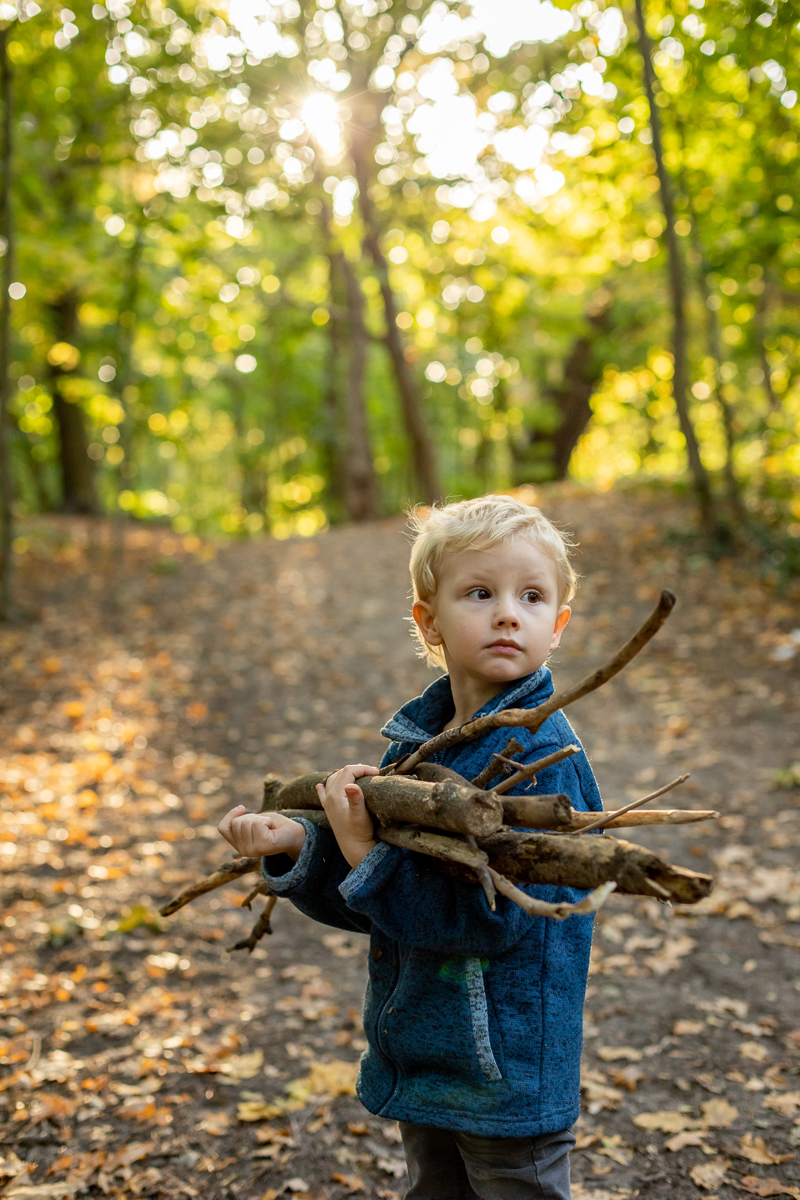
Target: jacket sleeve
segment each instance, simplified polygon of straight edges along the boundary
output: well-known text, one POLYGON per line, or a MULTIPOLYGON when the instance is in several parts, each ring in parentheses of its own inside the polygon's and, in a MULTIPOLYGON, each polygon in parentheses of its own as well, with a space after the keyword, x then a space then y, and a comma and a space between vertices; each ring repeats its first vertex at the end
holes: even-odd
MULTIPOLYGON (((496 956, 508 950, 529 932, 535 920, 503 896, 497 895, 495 913, 491 911, 480 885, 458 881, 440 873, 427 857, 380 842, 343 881, 339 890, 351 912, 360 914, 391 939, 410 947, 433 950, 443 954, 476 957, 496 956)), ((556 899, 561 888, 524 888, 532 895, 556 899)))
POLYGON ((261 874, 273 893, 288 898, 296 908, 308 916, 322 923, 345 930, 366 933, 370 932, 370 919, 349 908, 339 891, 339 886, 351 871, 330 831, 321 829, 314 823, 301 819, 306 832, 305 842, 296 863, 287 854, 263 857, 261 863, 261 874))

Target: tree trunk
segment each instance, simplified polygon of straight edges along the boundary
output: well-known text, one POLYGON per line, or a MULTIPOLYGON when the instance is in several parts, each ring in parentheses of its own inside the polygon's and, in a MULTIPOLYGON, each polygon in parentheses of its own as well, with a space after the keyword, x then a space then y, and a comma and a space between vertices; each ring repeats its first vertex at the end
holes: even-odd
POLYGON ((590 399, 602 375, 604 363, 594 352, 598 338, 609 331, 610 294, 603 304, 587 309, 586 320, 589 328, 574 341, 564 367, 564 377, 561 386, 548 388, 546 393, 556 406, 560 415, 559 427, 551 431, 530 430, 528 446, 516 451, 515 471, 518 483, 531 482, 524 477, 526 465, 530 470, 534 464, 551 464, 553 477, 560 481, 567 477, 572 452, 592 416, 590 399))
POLYGON ((13 148, 12 133, 12 85, 11 66, 8 56, 9 28, 0 30, 0 88, 2 92, 2 179, 0 183, 0 225, 7 243, 2 272, 2 295, 0 299, 0 510, 0 620, 10 620, 12 612, 13 538, 13 488, 8 404, 10 388, 9 374, 11 321, 9 287, 13 280, 14 260, 14 235, 11 206, 11 177, 13 148))
POLYGON ((369 338, 364 319, 364 299, 358 278, 346 256, 341 254, 341 268, 344 279, 347 304, 347 322, 349 338, 349 359, 345 400, 346 453, 343 469, 342 488, 347 516, 354 521, 375 519, 378 514, 378 490, 369 434, 364 382, 369 338))
POLYGON ((722 346, 717 314, 709 305, 711 294, 707 279, 710 266, 706 259, 700 235, 697 217, 688 188, 684 185, 692 228, 692 245, 698 260, 697 269, 697 282, 706 315, 706 327, 709 352, 715 363, 713 394, 721 414, 726 448, 723 469, 730 515, 737 522, 742 522, 745 517, 740 485, 735 473, 734 454, 736 441, 732 408, 723 393, 720 375, 722 360, 722 346))
POLYGON ((673 392, 681 430, 685 440, 689 465, 699 506, 701 523, 705 535, 709 541, 719 541, 723 533, 717 515, 709 477, 700 457, 699 446, 688 408, 688 375, 684 269, 675 228, 675 214, 672 184, 664 163, 660 112, 655 100, 655 74, 652 61, 650 40, 646 30, 643 0, 635 0, 635 6, 645 90, 649 107, 653 149, 666 227, 665 231, 669 268, 669 281, 673 319, 673 355, 674 361, 673 392))
MULTIPOLYGON (((68 400, 62 390, 62 383, 67 373, 59 366, 52 366, 50 373, 53 409, 59 431, 60 449, 60 468, 62 487, 62 508, 64 512, 90 514, 96 511, 93 462, 88 455, 88 442, 83 413, 79 403, 68 400)), ((77 294, 71 291, 50 306, 53 315, 56 340, 74 345, 77 328, 77 294)))
POLYGON ((339 293, 343 293, 346 318, 343 323, 338 311, 333 312, 330 351, 332 358, 328 384, 329 392, 328 404, 333 445, 332 466, 336 476, 336 492, 341 498, 347 518, 352 521, 372 520, 378 516, 379 496, 370 439, 364 383, 369 337, 366 326, 364 298, 357 275, 332 233, 329 210, 323 202, 323 223, 328 242, 330 273, 331 309, 338 310, 339 293), (348 356, 346 383, 341 415, 338 367, 338 361, 341 355, 343 324, 347 330, 348 356))
POLYGON ((359 206, 364 228, 364 246, 372 261, 379 282, 386 322, 386 343, 395 376, 405 425, 411 448, 413 468, 422 499, 429 505, 440 501, 443 495, 434 445, 425 420, 418 384, 406 360, 397 320, 398 311, 395 296, 389 280, 388 263, 381 249, 378 219, 370 196, 371 174, 368 164, 371 156, 373 121, 365 78, 362 85, 350 99, 354 111, 349 149, 359 190, 359 206))

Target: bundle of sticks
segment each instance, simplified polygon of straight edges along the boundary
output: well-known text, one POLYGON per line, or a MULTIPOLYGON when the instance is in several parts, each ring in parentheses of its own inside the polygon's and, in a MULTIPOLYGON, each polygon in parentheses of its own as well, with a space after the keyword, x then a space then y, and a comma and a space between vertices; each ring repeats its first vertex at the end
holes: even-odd
MULTIPOLYGON (((539 729, 550 715, 602 686, 629 663, 659 630, 675 605, 675 595, 664 590, 652 614, 609 662, 574 687, 533 709, 508 709, 478 718, 433 737, 412 754, 383 768, 380 775, 360 779, 366 806, 375 820, 376 839, 434 858, 440 870, 482 886, 492 910, 499 892, 531 914, 560 920, 597 910, 613 890, 685 904, 695 903, 710 893, 712 877, 671 864, 644 847, 611 836, 593 836, 602 830, 644 825, 688 823, 718 818, 716 811, 671 809, 641 811, 643 806, 688 779, 685 774, 626 806, 599 814, 575 811, 567 795, 508 796, 508 791, 523 783, 532 788, 539 773, 580 750, 573 744, 535 762, 523 764, 514 757, 523 749, 514 737, 471 782, 430 759, 442 750, 500 728, 539 729), (580 903, 551 903, 529 896, 518 884, 545 884, 590 890, 580 903)), ((316 772, 283 784, 274 775, 265 777, 262 811, 274 811, 329 827, 315 788, 331 772, 316 772)), ((200 896, 260 868, 259 858, 238 858, 191 885, 160 910, 168 916, 200 896)), ((262 881, 245 898, 246 907, 261 893, 268 900, 249 937, 232 947, 252 950, 262 936, 270 931, 270 917, 277 899, 262 881)))

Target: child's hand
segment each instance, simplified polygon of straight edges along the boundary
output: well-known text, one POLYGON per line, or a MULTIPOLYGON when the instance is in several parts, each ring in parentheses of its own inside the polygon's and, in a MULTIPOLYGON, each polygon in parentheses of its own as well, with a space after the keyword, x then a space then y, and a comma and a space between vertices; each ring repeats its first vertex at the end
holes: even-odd
POLYGON ((218 827, 220 833, 241 855, 255 857, 286 853, 296 862, 304 844, 306 831, 300 823, 275 812, 249 813, 242 804, 227 812, 218 827))
POLYGON ((357 867, 362 860, 376 845, 372 820, 365 806, 363 794, 355 781, 359 777, 379 774, 378 768, 362 764, 353 764, 344 767, 327 778, 325 785, 317 784, 317 791, 343 856, 352 868, 357 867))

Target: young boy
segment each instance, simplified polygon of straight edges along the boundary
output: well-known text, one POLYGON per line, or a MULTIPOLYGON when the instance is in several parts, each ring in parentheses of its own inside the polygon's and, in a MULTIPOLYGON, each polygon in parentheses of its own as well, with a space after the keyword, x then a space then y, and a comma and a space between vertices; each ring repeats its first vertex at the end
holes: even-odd
MULTIPOLYGON (((219 831, 243 855, 263 855, 262 872, 271 889, 326 925, 370 933, 371 946, 364 1018, 368 1047, 362 1058, 357 1093, 369 1112, 399 1121, 411 1180, 406 1200, 524 1200, 570 1200, 568 1155, 575 1141, 569 1127, 578 1117, 582 1016, 592 930, 591 916, 574 916, 562 923, 530 915, 500 895, 493 913, 480 887, 442 875, 431 859, 378 841, 356 779, 378 770, 359 763, 333 773, 319 792, 333 832, 274 813, 248 814, 239 805, 224 817, 219 831)), ((422 653, 447 672, 401 709, 381 732, 392 741, 383 762, 394 762, 440 732, 477 716, 511 707, 536 707, 554 692, 546 660, 557 646, 568 621, 575 580, 564 536, 536 509, 501 495, 434 508, 411 519, 416 533, 410 563, 414 592, 413 616, 422 653)), ((511 732, 523 746, 520 762, 534 761, 577 739, 562 712, 555 713, 536 731, 500 729, 474 741, 452 746, 435 759, 471 780, 505 747, 511 732)), ((602 800, 583 751, 539 773, 534 793, 567 793, 576 809, 599 811, 602 800)), ((528 893, 548 901, 577 900, 585 893, 555 886, 529 886, 528 893)))

